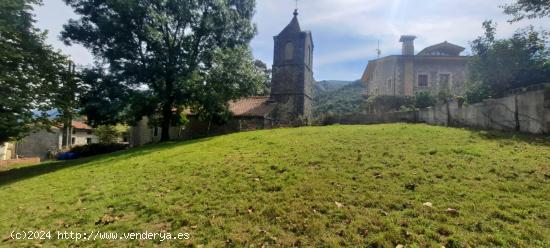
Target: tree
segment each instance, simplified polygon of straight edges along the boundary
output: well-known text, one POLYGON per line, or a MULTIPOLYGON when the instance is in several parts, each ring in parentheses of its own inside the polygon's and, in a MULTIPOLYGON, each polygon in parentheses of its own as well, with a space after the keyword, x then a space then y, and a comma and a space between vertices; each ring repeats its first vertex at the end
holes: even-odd
POLYGON ((71 145, 70 138, 72 127, 72 120, 78 115, 79 99, 84 90, 81 79, 76 76, 76 66, 72 62, 68 62, 66 70, 61 73, 61 79, 57 84, 56 90, 52 92, 51 98, 58 114, 56 120, 59 123, 63 124, 64 133, 63 134, 63 144, 67 146, 71 145))
POLYGON ((0 143, 19 139, 25 136, 32 129, 42 126, 49 126, 50 120, 48 112, 55 108, 56 104, 55 95, 63 78, 63 74, 69 61, 66 57, 45 43, 46 33, 34 27, 33 10, 33 5, 41 4, 40 0, 2 0, 0 4, 0 143))
POLYGON ((271 93, 271 88, 272 70, 268 68, 268 67, 263 61, 259 60, 255 60, 255 65, 257 69, 264 77, 264 82, 262 86, 257 93, 257 95, 263 96, 267 96, 271 93))
POLYGON ((212 60, 214 64, 206 77, 201 77, 201 81, 206 82, 203 84, 198 84, 198 88, 194 90, 197 94, 192 101, 190 106, 194 113, 198 115, 201 120, 208 121, 209 124, 224 124, 231 115, 228 108, 228 101, 243 96, 247 96, 256 94, 263 84, 265 79, 256 66, 250 50, 245 47, 239 47, 241 48, 221 50, 215 53, 212 60))
POLYGON ((502 97, 512 89, 526 87, 530 85, 548 82, 550 81, 550 67, 548 63, 550 59, 550 51, 547 46, 548 42, 547 33, 535 31, 533 27, 530 27, 516 31, 512 38, 496 40, 495 38, 496 25, 490 21, 487 21, 482 24, 485 29, 485 35, 474 40, 471 44, 474 55, 469 65, 470 77, 469 94, 466 95, 470 97, 469 102, 491 97, 502 97), (472 94, 471 89, 483 90, 477 93, 484 93, 487 95, 472 94))
MULTIPOLYGON (((169 128, 173 117, 178 115, 173 111, 190 105, 197 110, 219 110, 218 106, 226 106, 228 100, 240 98, 248 93, 254 92, 258 82, 244 81, 255 77, 234 77, 238 74, 224 75, 226 82, 214 81, 215 70, 219 67, 215 58, 226 55, 239 56, 240 64, 249 64, 248 45, 255 34, 256 29, 252 22, 255 5, 255 0, 142 0, 136 1, 118 0, 106 1, 84 0, 65 0, 81 17, 77 20, 71 20, 64 27, 62 37, 67 44, 79 43, 91 50, 95 56, 102 59, 102 68, 108 68, 107 72, 111 83, 121 85, 131 98, 142 100, 117 110, 116 115, 123 111, 134 115, 147 114, 153 117, 158 117, 162 128, 161 141, 169 140, 169 128)), ((255 69, 239 72, 258 73, 255 69)))
POLYGON ((96 128, 95 127, 94 133, 98 138, 100 143, 105 144, 112 144, 116 143, 128 132, 128 128, 127 126, 119 125, 114 126, 112 125, 101 125, 96 128))
POLYGON ((550 16, 550 0, 518 0, 513 4, 503 6, 505 13, 513 16, 512 22, 516 22, 521 20, 525 18, 531 19, 536 18, 540 18, 550 16))

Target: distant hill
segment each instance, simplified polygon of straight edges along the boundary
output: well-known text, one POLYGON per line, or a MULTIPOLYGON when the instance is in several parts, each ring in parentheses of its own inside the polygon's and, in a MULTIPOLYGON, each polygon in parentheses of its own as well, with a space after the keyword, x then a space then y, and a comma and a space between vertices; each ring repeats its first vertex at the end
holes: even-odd
MULTIPOLYGON (((362 95, 366 89, 363 83, 359 80, 346 84, 341 87, 337 88, 336 90, 320 92, 315 98, 314 111, 314 115, 318 116, 323 113, 342 113, 359 112, 361 111, 360 107, 364 100, 362 95)), ((336 87, 337 83, 328 83, 332 87, 336 87)), ((333 82, 345 82, 343 81, 330 81, 333 82)))
POLYGON ((349 81, 331 80, 326 80, 322 81, 316 82, 318 90, 321 92, 326 92, 338 90, 347 85, 349 85, 353 83, 353 81, 349 81))

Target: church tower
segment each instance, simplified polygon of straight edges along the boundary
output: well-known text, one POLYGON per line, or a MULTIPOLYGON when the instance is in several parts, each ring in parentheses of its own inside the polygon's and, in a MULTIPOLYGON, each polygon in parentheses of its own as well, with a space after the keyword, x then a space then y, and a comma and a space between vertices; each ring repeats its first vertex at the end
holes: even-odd
POLYGON ((289 125, 291 126, 311 124, 312 118, 312 107, 313 73, 312 69, 313 61, 313 50, 314 46, 311 32, 301 30, 298 20, 298 11, 295 10, 293 19, 283 30, 280 34, 274 37, 274 58, 272 70, 271 100, 277 104, 272 117, 279 125, 289 125))

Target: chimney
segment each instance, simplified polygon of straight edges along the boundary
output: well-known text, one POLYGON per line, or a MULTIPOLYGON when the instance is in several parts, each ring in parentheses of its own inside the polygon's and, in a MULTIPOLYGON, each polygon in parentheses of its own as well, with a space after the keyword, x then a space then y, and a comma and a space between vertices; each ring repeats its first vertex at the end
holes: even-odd
POLYGON ((414 56, 415 50, 414 45, 414 41, 416 38, 416 36, 410 35, 404 35, 400 37, 400 42, 402 42, 402 55, 413 56, 414 56))

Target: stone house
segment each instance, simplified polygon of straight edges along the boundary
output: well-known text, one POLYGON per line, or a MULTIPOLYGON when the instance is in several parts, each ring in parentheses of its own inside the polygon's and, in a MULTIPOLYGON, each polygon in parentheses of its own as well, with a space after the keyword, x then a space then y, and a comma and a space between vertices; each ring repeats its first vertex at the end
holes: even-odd
POLYGON ((417 92, 428 91, 435 95, 441 92, 446 92, 455 95, 463 95, 466 89, 465 85, 467 80, 467 62, 470 57, 459 55, 466 49, 450 43, 446 41, 426 48, 415 55, 414 41, 417 37, 409 35, 401 36, 400 42, 402 42, 402 54, 389 56, 369 61, 362 77, 362 81, 367 87, 367 94, 370 96, 382 95, 395 96, 414 96, 417 92))
POLYGON ((0 160, 7 160, 14 159, 16 158, 15 147, 14 143, 4 142, 6 143, 0 144, 0 160))
MULTIPOLYGON (((274 39, 274 58, 272 72, 271 92, 269 96, 256 96, 229 102, 229 110, 232 114, 232 118, 224 125, 215 125, 201 121, 192 113, 187 113, 189 123, 185 126, 175 126, 170 129, 170 138, 175 139, 189 139, 203 137, 211 135, 270 128, 274 127, 307 125, 312 123, 313 79, 313 52, 314 46, 311 31, 302 31, 298 19, 298 12, 296 9, 291 21, 274 39)), ((131 128, 130 143, 133 147, 160 141, 161 128, 150 125, 148 120, 145 116, 138 124, 131 128)))
MULTIPOLYGON (((98 143, 99 141, 97 137, 93 134, 93 128, 86 124, 86 123, 78 121, 72 121, 71 129, 69 138, 70 142, 69 146, 80 146, 89 144, 98 143)), ((66 145, 66 141, 62 144, 66 145)), ((66 133, 64 137, 66 140, 66 133)))
POLYGON ((51 127, 50 130, 39 130, 31 133, 20 141, 15 144, 15 149, 17 156, 24 157, 39 157, 43 159, 47 158, 49 152, 53 152, 61 150, 63 147, 71 147, 80 146, 88 144, 99 143, 98 138, 93 133, 93 128, 80 121, 73 121, 70 130, 66 131, 62 128, 56 127, 51 127), (67 146, 67 140, 70 145, 67 146))
MULTIPOLYGON (((273 126, 273 120, 269 117, 275 106, 268 97, 252 97, 245 98, 235 101, 229 102, 229 110, 232 114, 232 119, 231 117, 225 125, 218 125, 199 120, 194 114, 188 112, 187 117, 189 121, 187 125, 183 126, 173 126, 170 130, 170 138, 177 140, 185 140, 205 137, 211 135, 216 135, 244 131, 249 131, 269 128, 273 126)), ((162 129, 159 127, 153 127, 149 125, 149 121, 147 117, 143 117, 136 125, 131 128, 130 133, 130 147, 137 147, 147 144, 160 142, 160 136, 162 129)))

